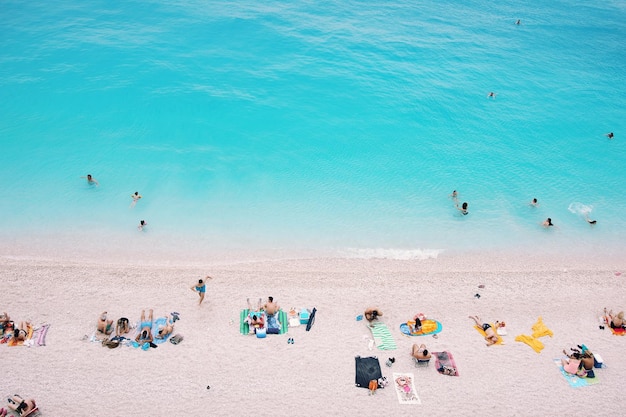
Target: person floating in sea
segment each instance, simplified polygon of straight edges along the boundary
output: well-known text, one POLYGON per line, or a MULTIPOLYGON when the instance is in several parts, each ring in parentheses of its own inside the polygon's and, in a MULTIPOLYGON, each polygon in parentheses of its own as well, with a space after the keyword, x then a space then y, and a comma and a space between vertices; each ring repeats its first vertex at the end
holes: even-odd
POLYGON ((468 214, 468 204, 467 202, 463 202, 460 208, 458 205, 458 202, 456 205, 457 210, 459 210, 463 216, 468 214))
POLYGON ((131 195, 131 197, 133 200, 131 204, 130 205, 131 208, 135 206, 136 204, 142 197, 138 192, 135 192, 135 193, 131 195))
POLYGON ((487 96, 488 98, 492 98, 495 99, 496 97, 496 93, 494 92, 490 92, 487 96))
POLYGON ((614 133, 612 132, 610 132, 605 135, 606 136, 610 139, 613 139, 614 137, 614 133))
POLYGON ((138 230, 141 231, 143 231, 144 227, 146 227, 148 225, 146 221, 144 220, 140 220, 140 222, 138 226, 138 230))
POLYGON ((554 225, 551 218, 547 218, 542 224, 546 228, 554 226, 554 225))
POLYGON ((533 198, 531 202, 529 204, 530 206, 534 206, 535 207, 539 205, 537 198, 533 198))
POLYGON ((521 20, 519 19, 518 19, 515 24, 518 25, 522 24, 521 23, 521 20))
POLYGON ((91 185, 99 186, 99 184, 97 180, 90 174, 85 175, 87 176, 81 176, 81 178, 85 178, 90 186, 91 185))

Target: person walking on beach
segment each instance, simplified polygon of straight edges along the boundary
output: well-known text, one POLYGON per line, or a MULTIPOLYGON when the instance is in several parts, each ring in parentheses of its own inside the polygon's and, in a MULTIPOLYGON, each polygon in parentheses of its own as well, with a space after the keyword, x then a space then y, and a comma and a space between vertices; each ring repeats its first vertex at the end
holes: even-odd
MULTIPOLYGON (((201 305, 204 299, 205 294, 206 290, 206 281, 202 279, 199 279, 197 284, 192 285, 191 287, 192 291, 193 291, 197 292, 199 296, 199 300, 198 305, 201 305)), ((208 276, 207 275, 205 279, 212 279, 212 277, 208 276)))
POLYGON ((130 208, 133 208, 139 200, 140 199, 143 197, 136 191, 135 193, 131 195, 131 197, 133 200, 130 205, 130 208))
POLYGON ((86 179, 88 184, 91 185, 99 186, 99 185, 98 181, 94 178, 93 178, 91 174, 87 174, 87 176, 83 176, 80 178, 84 178, 86 179))

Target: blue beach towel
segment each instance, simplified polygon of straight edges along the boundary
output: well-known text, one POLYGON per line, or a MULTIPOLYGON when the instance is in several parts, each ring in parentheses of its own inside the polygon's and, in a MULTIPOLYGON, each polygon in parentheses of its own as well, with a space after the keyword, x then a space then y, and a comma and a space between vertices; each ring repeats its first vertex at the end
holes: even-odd
POLYGON ((172 334, 170 334, 165 337, 161 339, 156 337, 157 333, 158 335, 158 330, 160 326, 164 326, 168 323, 167 322, 168 319, 164 317, 160 317, 155 320, 152 327, 153 341, 154 344, 161 344, 165 342, 171 335, 172 334))

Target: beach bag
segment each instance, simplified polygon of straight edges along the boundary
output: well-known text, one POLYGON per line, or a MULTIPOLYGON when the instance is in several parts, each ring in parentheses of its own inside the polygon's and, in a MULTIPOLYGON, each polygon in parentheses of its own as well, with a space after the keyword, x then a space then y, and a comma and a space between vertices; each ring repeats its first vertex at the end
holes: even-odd
POLYGON ((176 345, 183 341, 184 338, 183 337, 181 334, 176 334, 170 338, 170 341, 171 343, 176 345))

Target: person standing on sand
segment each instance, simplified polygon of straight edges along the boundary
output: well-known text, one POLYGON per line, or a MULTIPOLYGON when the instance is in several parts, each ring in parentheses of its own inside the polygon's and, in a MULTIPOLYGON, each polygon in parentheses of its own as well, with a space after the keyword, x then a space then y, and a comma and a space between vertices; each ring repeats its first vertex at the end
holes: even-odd
MULTIPOLYGON (((199 301, 198 305, 199 305, 203 302, 206 290, 206 283, 203 279, 199 279, 197 284, 192 285, 191 287, 192 291, 194 291, 198 293, 199 297, 199 301)), ((206 275, 206 279, 212 279, 212 277, 206 275)))

